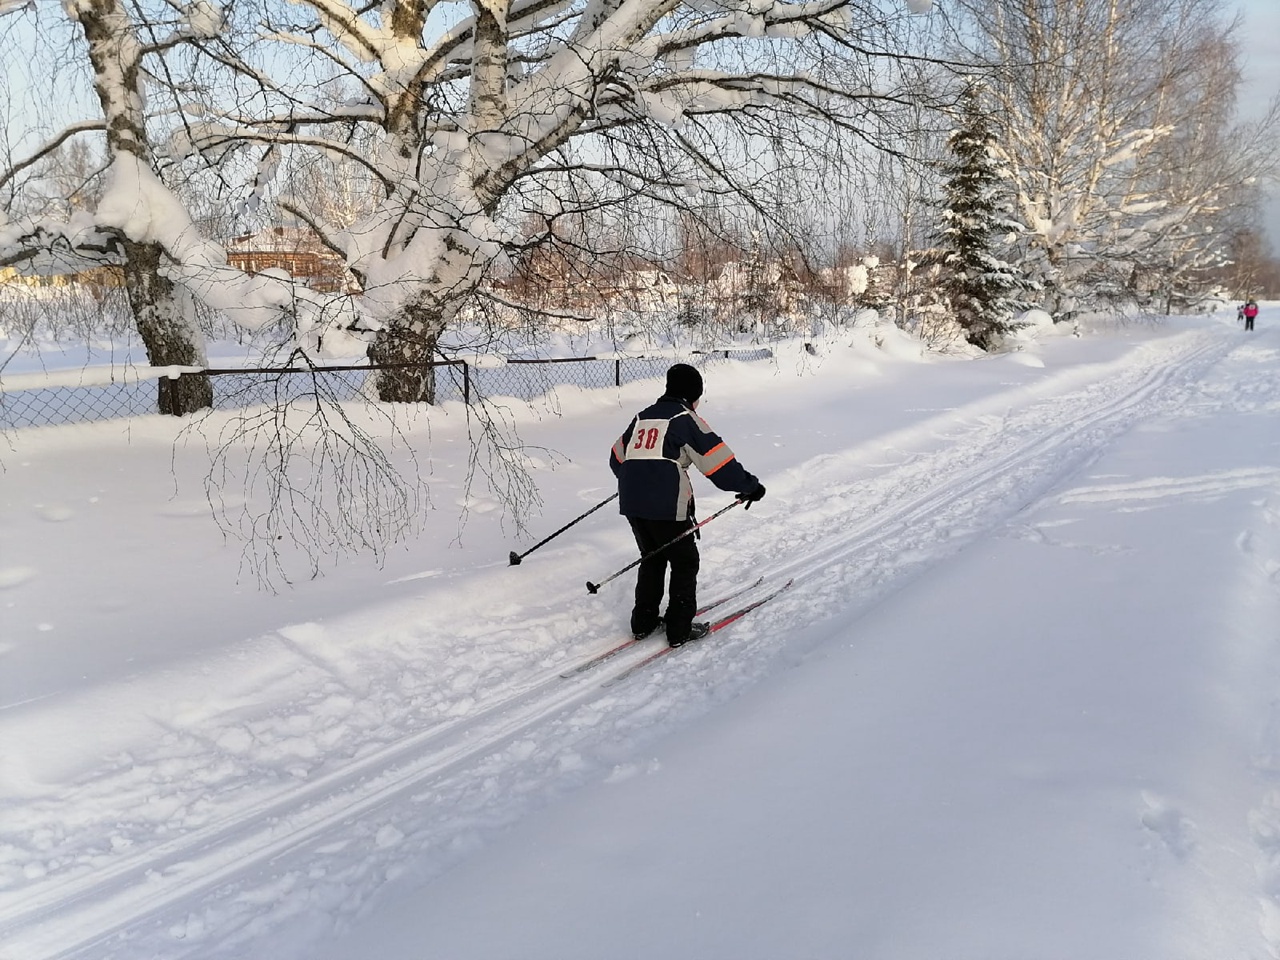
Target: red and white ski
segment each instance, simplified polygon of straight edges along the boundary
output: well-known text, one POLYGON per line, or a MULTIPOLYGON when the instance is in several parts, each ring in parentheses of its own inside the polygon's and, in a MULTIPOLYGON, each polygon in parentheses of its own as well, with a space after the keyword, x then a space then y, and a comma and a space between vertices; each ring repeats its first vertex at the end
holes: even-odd
MULTIPOLYGON (((709 627, 708 636, 734 623, 745 615, 775 598, 793 586, 795 580, 790 579, 764 596, 712 622, 709 627)), ((603 686, 611 686, 624 680, 640 670, 676 650, 684 648, 679 647, 664 646, 628 667, 621 672, 604 681, 603 686)))
MULTIPOLYGON (((560 674, 562 678, 569 679, 611 659, 649 638, 630 638, 604 651, 581 662, 570 669, 560 674)), ((695 617, 701 616, 746 593, 762 584, 765 578, 761 576, 751 583, 701 607, 697 610, 695 617)))

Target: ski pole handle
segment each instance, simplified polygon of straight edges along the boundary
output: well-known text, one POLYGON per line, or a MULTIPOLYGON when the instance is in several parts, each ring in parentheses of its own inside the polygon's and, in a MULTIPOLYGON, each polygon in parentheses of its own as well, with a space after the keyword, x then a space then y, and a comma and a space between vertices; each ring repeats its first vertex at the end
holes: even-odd
POLYGON ((588 581, 586 585, 588 592, 595 595, 601 587, 664 550, 673 543, 694 533, 708 523, 744 502, 736 499, 728 505, 704 520, 693 525, 658 548, 648 553, 597 583, 588 581))
POLYGON ((568 523, 521 554, 511 551, 509 559, 509 565, 519 565, 523 558, 562 533, 608 503, 617 498, 620 495, 616 492, 581 515, 568 523))

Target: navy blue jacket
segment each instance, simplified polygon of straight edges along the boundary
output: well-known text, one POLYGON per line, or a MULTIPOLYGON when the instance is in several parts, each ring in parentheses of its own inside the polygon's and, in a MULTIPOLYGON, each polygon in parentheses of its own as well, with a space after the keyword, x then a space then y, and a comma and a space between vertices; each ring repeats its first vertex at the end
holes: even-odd
POLYGON ((619 483, 619 509, 624 516, 658 520, 684 520, 692 517, 693 491, 686 471, 691 464, 721 489, 729 492, 746 493, 759 485, 758 479, 743 468, 727 445, 680 397, 663 396, 656 403, 637 414, 612 449, 609 463, 619 483))

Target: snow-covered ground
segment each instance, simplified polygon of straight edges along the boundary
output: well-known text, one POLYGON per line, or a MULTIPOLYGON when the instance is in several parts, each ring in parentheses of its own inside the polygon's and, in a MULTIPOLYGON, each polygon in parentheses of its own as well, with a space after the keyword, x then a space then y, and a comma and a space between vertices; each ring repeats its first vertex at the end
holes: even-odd
MULTIPOLYGON (((1280 957, 1280 387, 1280 304, 1267 304, 1252 335, 1229 314, 1030 341, 1022 351, 974 360, 922 359, 889 331, 879 350, 862 334, 829 337, 817 355, 782 349, 775 360, 712 367, 702 412, 769 488, 765 501, 710 523, 701 542, 705 599, 760 576, 797 585, 727 630, 613 686, 630 656, 567 680, 560 673, 625 634, 631 580, 622 578, 590 597, 584 587, 634 558, 628 529, 606 508, 512 568, 506 559, 612 492, 607 449, 632 412, 657 393, 653 381, 513 408, 545 506, 535 530, 517 538, 495 494, 465 487, 467 424, 458 406, 435 411, 410 431, 435 504, 424 537, 376 565, 354 559, 277 594, 262 591, 208 513, 203 444, 173 444, 177 425, 159 418, 13 432, 0 456, 0 958, 550 959, 859 957, 865 960, 1193 960, 1280 957)), ((697 480, 704 516, 729 498, 697 480)))

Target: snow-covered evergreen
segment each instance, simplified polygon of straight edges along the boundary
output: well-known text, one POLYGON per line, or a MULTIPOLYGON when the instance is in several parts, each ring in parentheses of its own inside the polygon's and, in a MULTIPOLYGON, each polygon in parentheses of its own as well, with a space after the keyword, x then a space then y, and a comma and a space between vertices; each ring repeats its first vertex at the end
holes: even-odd
POLYGON ((961 96, 961 124, 947 140, 951 158, 941 166, 944 178, 939 244, 947 271, 942 284, 955 318, 970 343, 990 351, 1013 329, 1013 315, 1027 306, 1019 295, 1033 286, 999 255, 1005 237, 1019 230, 1011 215, 1011 201, 994 147, 996 140, 992 121, 982 102, 980 85, 969 84, 961 96))

